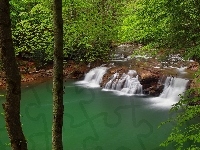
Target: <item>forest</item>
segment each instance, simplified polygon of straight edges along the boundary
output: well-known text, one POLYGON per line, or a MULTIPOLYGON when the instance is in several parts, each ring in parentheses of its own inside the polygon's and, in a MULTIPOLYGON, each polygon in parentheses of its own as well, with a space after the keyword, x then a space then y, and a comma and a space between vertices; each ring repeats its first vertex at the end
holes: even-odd
MULTIPOLYGON (((64 54, 67 59, 90 62, 99 59, 109 59, 109 55, 111 55, 110 48, 123 42, 133 42, 140 43, 146 46, 148 50, 154 48, 153 54, 157 52, 161 49, 166 49, 165 53, 177 53, 180 51, 183 56, 189 58, 199 59, 199 33, 199 20, 198 16, 199 12, 199 8, 198 1, 169 1, 165 0, 159 1, 154 0, 150 1, 140 0, 131 1, 123 0, 119 1, 113 0, 94 1, 90 0, 86 1, 66 0, 63 4, 64 45, 64 54)), ((45 63, 42 61, 52 60, 53 39, 51 1, 41 1, 37 0, 29 1, 17 1, 11 0, 11 14, 13 41, 16 54, 23 52, 30 52, 32 57, 40 63, 45 63)))
MULTIPOLYGON (((62 150, 62 132, 64 107, 63 104, 63 80, 63 61, 67 63, 72 61, 76 64, 86 64, 99 62, 104 63, 110 62, 114 54, 114 49, 122 44, 133 44, 142 45, 142 47, 137 49, 132 52, 131 56, 142 55, 156 57, 160 60, 164 60, 173 54, 179 54, 183 59, 187 60, 191 59, 198 63, 200 62, 200 1, 196 0, 95 0, 12 0, 0 0, 0 58, 1 71, 6 73, 6 102, 2 104, 4 111, 6 126, 11 144, 10 145, 13 150, 23 150, 27 149, 27 142, 22 130, 20 119, 21 77, 18 67, 18 63, 15 59, 19 60, 23 59, 29 62, 34 62, 36 70, 44 69, 48 66, 53 64, 53 109, 52 144, 52 149, 62 150), (14 117, 16 122, 12 123, 14 117)), ((169 112, 176 113, 175 117, 171 118, 160 124, 159 129, 167 125, 172 122, 177 122, 168 137, 164 142, 160 143, 160 147, 168 147, 169 144, 173 145, 178 149, 184 149, 193 150, 200 149, 200 138, 199 134, 200 124, 198 120, 200 109, 200 94, 199 77, 200 73, 198 65, 198 70, 194 74, 191 87, 185 91, 184 96, 180 96, 180 101, 173 105, 169 112), (188 141, 191 144, 187 145, 188 141)))

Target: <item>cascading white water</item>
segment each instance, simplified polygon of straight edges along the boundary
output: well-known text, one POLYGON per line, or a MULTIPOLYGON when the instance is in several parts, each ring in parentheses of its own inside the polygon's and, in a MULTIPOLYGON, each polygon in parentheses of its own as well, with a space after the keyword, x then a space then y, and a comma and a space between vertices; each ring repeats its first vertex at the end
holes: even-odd
POLYGON ((106 73, 107 67, 97 67, 93 69, 88 72, 85 76, 84 80, 83 81, 79 81, 75 83, 77 84, 79 84, 89 87, 100 87, 100 85, 103 75, 106 73))
MULTIPOLYGON (((111 76, 109 81, 106 84, 103 90, 106 91, 115 91, 117 94, 122 95, 132 95, 136 94, 139 95, 143 93, 142 88, 142 86, 139 81, 138 78, 137 72, 134 70, 129 70, 128 74, 123 73, 120 78, 118 73, 116 73, 111 76)), ((183 93, 185 91, 188 81, 188 80, 180 78, 172 77, 167 77, 164 84, 164 89, 162 93, 161 93, 159 97, 147 99, 154 105, 164 107, 171 107, 171 105, 175 104, 179 99, 179 95, 183 93)), ((100 84, 102 80, 103 75, 105 74, 108 68, 106 67, 96 67, 88 72, 85 77, 83 81, 75 82, 78 84, 80 84, 87 87, 100 87, 100 84)))
POLYGON ((123 74, 122 75, 119 79, 117 79, 119 75, 118 73, 115 73, 107 83, 104 88, 104 90, 113 90, 118 92, 118 94, 132 95, 135 94, 142 94, 142 86, 139 81, 138 78, 137 74, 135 70, 129 70, 129 71, 126 75, 125 73, 123 74))
MULTIPOLYGON (((120 73, 116 73, 111 76, 109 81, 106 84, 104 88, 104 90, 111 90, 120 92, 119 94, 131 95, 136 94, 142 94, 142 86, 139 81, 138 79, 137 72, 134 70, 128 70, 130 71, 126 74, 124 73, 118 80, 119 74, 120 73)), ((96 67, 88 72, 85 77, 83 81, 79 81, 75 83, 77 84, 89 87, 100 87, 100 85, 103 75, 106 73, 107 67, 96 67)))
POLYGON ((116 84, 112 82, 120 75, 117 73, 116 73, 112 75, 110 81, 106 83, 105 88, 106 89, 110 89, 114 88, 114 87, 116 84))
POLYGON ((164 88, 162 93, 161 93, 159 97, 149 99, 153 102, 153 104, 157 105, 155 106, 163 107, 167 107, 167 108, 172 106, 173 104, 177 103, 180 98, 179 95, 184 93, 183 92, 185 91, 188 81, 188 80, 180 78, 172 77, 167 77, 164 84, 164 88))
POLYGON ((188 82, 188 80, 180 78, 171 77, 167 77, 165 83, 164 89, 160 96, 158 97, 170 99, 175 101, 179 99, 179 94, 182 94, 185 90, 186 86, 188 82))

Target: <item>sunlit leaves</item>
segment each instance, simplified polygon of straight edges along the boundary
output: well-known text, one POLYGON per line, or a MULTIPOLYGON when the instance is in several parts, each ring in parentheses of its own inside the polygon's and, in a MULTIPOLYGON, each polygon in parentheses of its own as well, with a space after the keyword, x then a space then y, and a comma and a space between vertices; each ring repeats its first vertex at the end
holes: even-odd
POLYGON ((66 1, 64 9, 64 17, 63 17, 65 24, 64 28, 65 36, 64 38, 66 42, 64 48, 65 46, 66 53, 69 58, 77 60, 88 61, 90 62, 98 59, 105 60, 109 59, 109 48, 112 43, 117 41, 117 27, 119 24, 117 20, 120 16, 116 16, 114 15, 119 14, 120 2, 108 0, 99 0, 95 1, 87 0, 83 1, 77 0, 72 0, 70 1, 66 1))
MULTIPOLYGON (((69 59, 73 59, 79 61, 93 61, 97 59, 106 60, 109 58, 109 48, 112 43, 117 42, 118 36, 117 38, 118 32, 119 20, 122 9, 121 9, 122 1, 113 0, 99 0, 95 1, 91 0, 65 0, 63 3, 63 10, 64 32, 64 51, 65 57, 69 59)), ((53 44, 52 18, 51 1, 47 0, 43 1, 39 0, 32 0, 20 1, 19 5, 17 0, 12 0, 11 3, 14 6, 16 11, 12 11, 14 17, 13 36, 16 52, 16 53, 21 52, 28 51, 36 55, 41 54, 42 59, 45 53, 45 59, 52 59, 53 44)))
MULTIPOLYGON (((13 31, 13 40, 16 52, 16 53, 23 52, 29 52, 31 58, 29 58, 38 62, 38 67, 42 65, 46 61, 44 60, 52 59, 53 41, 52 19, 51 16, 52 16, 50 8, 46 5, 42 3, 38 0, 39 1, 33 1, 29 0, 31 1, 21 1, 20 4, 15 9, 18 13, 18 17, 15 24, 12 29, 13 31), (20 7, 24 7, 24 10, 20 9, 20 7)), ((10 2, 14 3, 17 3, 17 0, 13 0, 10 2)))
POLYGON ((199 31, 200 33, 200 17, 199 19, 200 8, 199 1, 195 0, 184 0, 180 1, 174 0, 138 0, 131 2, 125 6, 125 14, 127 14, 123 21, 120 34, 120 37, 122 41, 138 42, 147 45, 151 44, 156 48, 161 48, 177 50, 182 49, 186 49, 186 51, 182 51, 183 55, 187 55, 187 58, 191 58, 200 59, 199 54, 200 36, 199 31))

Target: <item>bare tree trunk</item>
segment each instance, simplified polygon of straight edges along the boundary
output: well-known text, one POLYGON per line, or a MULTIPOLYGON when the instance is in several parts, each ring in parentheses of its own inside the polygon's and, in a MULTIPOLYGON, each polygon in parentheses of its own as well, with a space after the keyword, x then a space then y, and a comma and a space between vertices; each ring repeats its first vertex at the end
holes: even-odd
POLYGON ((55 150, 61 150, 63 149, 62 138, 63 117, 64 110, 63 99, 63 29, 62 10, 62 0, 53 0, 53 7, 54 35, 54 57, 53 76, 53 116, 52 135, 52 149, 55 150))
POLYGON ((14 49, 12 40, 11 27, 10 13, 9 0, 0 0, 0 57, 3 64, 3 69, 5 70, 6 78, 6 102, 2 104, 5 113, 5 117, 6 127, 10 140, 11 144, 11 148, 14 150, 27 150, 27 143, 23 133, 21 124, 20 119, 20 111, 21 89, 21 76, 16 62, 14 49))

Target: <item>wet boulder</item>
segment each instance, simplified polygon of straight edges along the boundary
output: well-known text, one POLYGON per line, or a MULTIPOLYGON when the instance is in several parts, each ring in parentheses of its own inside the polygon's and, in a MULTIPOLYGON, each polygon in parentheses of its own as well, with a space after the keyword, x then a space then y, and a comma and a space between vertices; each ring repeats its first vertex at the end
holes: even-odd
POLYGON ((162 75, 158 70, 150 69, 144 68, 146 69, 142 69, 138 71, 139 76, 139 80, 141 84, 143 87, 143 92, 144 94, 148 94, 152 96, 159 96, 161 92, 162 93, 164 86, 161 84, 159 82, 162 75))

